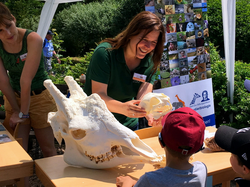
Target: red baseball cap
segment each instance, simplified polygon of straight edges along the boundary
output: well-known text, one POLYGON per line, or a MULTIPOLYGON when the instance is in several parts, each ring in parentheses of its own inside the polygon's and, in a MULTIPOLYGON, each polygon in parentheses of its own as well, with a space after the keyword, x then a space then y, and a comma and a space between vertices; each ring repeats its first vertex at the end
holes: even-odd
POLYGON ((203 144, 204 139, 204 135, 205 125, 203 118, 194 110, 188 107, 183 107, 175 110, 165 115, 162 120, 163 127, 160 135, 164 144, 173 150, 182 153, 183 155, 187 155, 195 153, 200 150, 203 144))

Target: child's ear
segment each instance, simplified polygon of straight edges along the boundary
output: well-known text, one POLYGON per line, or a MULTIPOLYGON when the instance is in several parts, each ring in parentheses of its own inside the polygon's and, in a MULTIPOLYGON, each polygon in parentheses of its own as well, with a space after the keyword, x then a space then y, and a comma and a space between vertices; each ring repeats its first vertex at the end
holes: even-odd
POLYGON ((243 166, 243 173, 246 175, 250 173, 250 169, 248 168, 244 165, 243 166))

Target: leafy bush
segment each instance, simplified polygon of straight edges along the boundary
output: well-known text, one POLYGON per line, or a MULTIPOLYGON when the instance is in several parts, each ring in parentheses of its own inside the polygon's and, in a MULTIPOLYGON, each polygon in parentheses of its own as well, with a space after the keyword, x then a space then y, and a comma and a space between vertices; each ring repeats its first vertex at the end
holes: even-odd
POLYGON ((113 37, 123 30, 134 16, 138 13, 144 10, 144 1, 142 0, 137 1, 133 0, 108 0, 101 2, 93 2, 88 4, 84 4, 78 3, 73 5, 69 8, 62 11, 56 15, 53 23, 53 27, 61 34, 64 41, 63 47, 66 49, 67 53, 65 56, 81 56, 85 51, 96 46, 96 42, 98 42, 107 37, 113 37))
POLYGON ((54 75, 50 75, 50 78, 54 84, 66 84, 64 80, 64 77, 67 76, 71 76, 75 79, 79 79, 79 76, 82 74, 86 74, 89 63, 94 51, 94 49, 91 49, 90 52, 86 52, 86 54, 82 57, 77 58, 69 57, 61 59, 61 64, 58 64, 56 60, 57 59, 53 59, 52 67, 52 71, 56 74, 54 75))
POLYGON ((235 88, 234 95, 234 104, 231 104, 227 95, 227 85, 226 68, 225 61, 220 59, 216 51, 216 47, 210 43, 211 50, 210 51, 212 70, 213 93, 215 110, 216 122, 217 126, 224 124, 238 128, 242 128, 250 125, 250 93, 248 93, 244 86, 245 79, 250 79, 250 64, 245 63, 240 61, 236 61, 235 63, 234 90, 235 88), (231 113, 233 117, 233 123, 230 122, 230 117, 231 113))
MULTIPOLYGON (((236 47, 235 56, 236 60, 242 60, 245 62, 250 62, 250 59, 248 54, 248 50, 250 46, 249 42, 250 38, 250 28, 249 30, 250 21, 249 16, 250 18, 250 4, 248 0, 237 0, 236 3, 236 40, 235 49, 236 47)), ((209 35, 211 42, 215 44, 215 46, 219 46, 219 50, 223 51, 224 45, 223 31, 222 10, 221 0, 208 0, 208 9, 209 31, 209 35)))

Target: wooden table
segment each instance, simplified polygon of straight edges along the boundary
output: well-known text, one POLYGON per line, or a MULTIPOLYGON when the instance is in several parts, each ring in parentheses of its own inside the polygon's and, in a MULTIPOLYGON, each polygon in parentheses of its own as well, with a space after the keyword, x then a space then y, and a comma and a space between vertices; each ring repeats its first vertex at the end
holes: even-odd
MULTIPOLYGON (((7 134, 10 138, 12 141, 10 142, 0 143, 0 186, 2 186, 5 184, 7 185, 10 180, 18 179, 26 177, 33 175, 33 167, 34 163, 32 159, 27 153, 13 137, 8 131, 0 131, 0 134, 7 134)), ((2 125, 0 122, 0 126, 2 125)))
MULTIPOLYGON (((35 160, 36 173, 39 178, 46 187, 54 186, 63 187, 73 186, 76 187, 80 186, 89 187, 101 186, 104 187, 115 186, 116 177, 123 175, 128 175, 137 180, 146 172, 155 170, 153 166, 149 164, 132 164, 124 165, 114 168, 109 169, 97 170, 85 168, 78 168, 70 166, 64 162, 62 155, 52 157, 35 160)), ((203 162, 206 164, 208 171, 208 176, 213 176, 213 185, 222 183, 222 186, 229 187, 230 180, 234 179, 236 176, 235 172, 232 169, 229 160, 231 154, 227 152, 212 152, 207 148, 200 152, 195 154, 193 159, 194 161, 198 160, 203 162)), ((157 137, 148 138, 142 140, 153 149, 158 154, 164 154, 164 150, 160 146, 157 137)))

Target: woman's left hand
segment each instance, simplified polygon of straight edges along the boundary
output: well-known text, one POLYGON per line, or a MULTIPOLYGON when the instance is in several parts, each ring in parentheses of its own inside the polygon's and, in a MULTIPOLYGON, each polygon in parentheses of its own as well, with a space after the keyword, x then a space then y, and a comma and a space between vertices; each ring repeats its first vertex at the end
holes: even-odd
POLYGON ((153 127, 162 126, 162 123, 161 123, 163 116, 159 117, 161 118, 155 119, 154 119, 152 115, 151 116, 150 114, 146 116, 146 118, 148 121, 148 125, 153 127))

